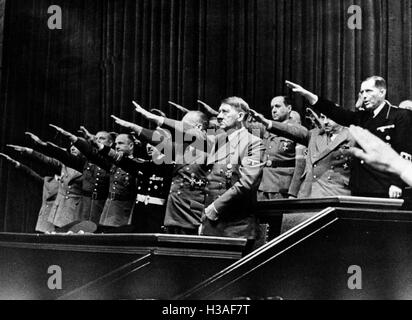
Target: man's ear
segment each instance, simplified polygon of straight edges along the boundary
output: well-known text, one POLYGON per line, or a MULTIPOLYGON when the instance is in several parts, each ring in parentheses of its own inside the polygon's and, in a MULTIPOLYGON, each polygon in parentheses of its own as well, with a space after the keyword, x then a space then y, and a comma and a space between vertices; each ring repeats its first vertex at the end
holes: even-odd
POLYGON ((245 118, 246 116, 245 112, 239 112, 238 117, 239 122, 243 122, 247 119, 245 118))

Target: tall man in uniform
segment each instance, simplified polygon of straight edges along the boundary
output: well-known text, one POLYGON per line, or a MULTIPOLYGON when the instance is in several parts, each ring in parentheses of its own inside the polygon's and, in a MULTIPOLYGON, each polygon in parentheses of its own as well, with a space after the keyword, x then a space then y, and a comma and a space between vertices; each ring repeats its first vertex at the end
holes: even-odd
MULTIPOLYGON (((407 138, 411 136, 412 130, 410 117, 408 111, 394 108, 386 101, 387 87, 386 82, 382 77, 374 76, 367 79, 362 83, 360 93, 363 99, 365 111, 355 111, 344 110, 338 107, 332 102, 321 98, 298 85, 288 81, 287 84, 294 92, 303 96, 319 111, 343 126, 349 126, 353 124, 367 129, 389 144, 399 153, 406 158, 410 160, 412 151, 412 140, 407 138)), ((357 196, 392 198, 400 198, 405 185, 400 178, 389 174, 380 172, 360 160, 356 159, 352 162, 352 167, 350 183, 350 187, 352 191, 352 195, 357 196)))
MULTIPOLYGON (((266 130, 263 136, 263 140, 266 150, 264 158, 266 165, 263 171, 263 175, 261 183, 258 190, 258 200, 287 199, 290 195, 289 189, 294 172, 295 167, 296 145, 294 141, 278 135, 271 133, 266 130)), ((292 122, 291 118, 292 106, 291 100, 284 96, 274 97, 271 102, 272 114, 273 120, 285 124, 292 122)))

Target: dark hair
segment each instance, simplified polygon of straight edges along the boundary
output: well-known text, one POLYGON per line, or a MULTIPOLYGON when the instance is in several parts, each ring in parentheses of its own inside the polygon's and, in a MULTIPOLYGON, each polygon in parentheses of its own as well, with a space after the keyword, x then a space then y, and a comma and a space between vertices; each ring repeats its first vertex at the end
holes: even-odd
POLYGON ((277 96, 272 99, 272 101, 276 98, 281 98, 279 97, 283 98, 284 102, 284 104, 287 106, 291 106, 293 110, 294 108, 294 101, 292 97, 286 96, 277 96))

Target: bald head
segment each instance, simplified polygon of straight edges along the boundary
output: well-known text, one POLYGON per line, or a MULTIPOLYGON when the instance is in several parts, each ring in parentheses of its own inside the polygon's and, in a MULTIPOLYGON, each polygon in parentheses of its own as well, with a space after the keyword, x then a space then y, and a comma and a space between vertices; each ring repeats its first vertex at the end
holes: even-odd
POLYGON ((199 128, 201 130, 206 130, 208 126, 208 120, 207 116, 203 113, 199 111, 191 111, 186 114, 182 120, 182 122, 183 122, 195 128, 199 128))

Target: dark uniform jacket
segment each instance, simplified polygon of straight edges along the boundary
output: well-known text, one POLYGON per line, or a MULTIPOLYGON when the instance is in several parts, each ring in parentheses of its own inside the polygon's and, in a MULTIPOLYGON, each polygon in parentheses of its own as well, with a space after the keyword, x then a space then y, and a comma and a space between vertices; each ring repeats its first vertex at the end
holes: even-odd
MULTIPOLYGON (((174 227, 193 230, 197 230, 201 224, 201 220, 204 209, 205 197, 205 189, 207 180, 206 159, 206 153, 200 151, 188 143, 181 144, 174 142, 175 138, 167 142, 163 142, 169 144, 168 150, 173 150, 174 155, 173 159, 172 180, 167 201, 164 225, 169 228, 174 227)), ((156 141, 153 142, 154 132, 149 130, 144 129, 141 134, 142 138, 156 146, 156 141)))
MULTIPOLYGON (((373 113, 366 111, 353 112, 336 107, 335 104, 327 100, 320 99, 314 107, 324 114, 340 124, 346 126, 353 124, 365 128, 377 136, 391 145, 397 152, 410 159, 412 152, 412 139, 410 139, 412 131, 410 116, 409 111, 405 110, 395 109, 387 103, 377 116, 373 119, 373 113)), ((378 171, 357 159, 354 159, 352 165, 352 173, 350 181, 350 187, 352 191, 352 195, 356 196, 389 197, 389 188, 393 185, 402 188, 406 186, 401 179, 392 175, 378 171)))
POLYGON ((57 148, 52 145, 48 144, 49 155, 57 159, 69 167, 83 173, 82 186, 82 199, 80 213, 80 220, 85 221, 90 220, 97 224, 99 223, 100 219, 108 194, 110 180, 110 176, 109 172, 88 161, 85 157, 79 156, 75 156, 59 148, 57 148))
POLYGON ((264 135, 263 143, 266 149, 264 157, 265 166, 263 172, 262 180, 258 190, 261 192, 270 193, 280 193, 285 196, 290 195, 289 189, 295 168, 296 146, 295 142, 287 138, 266 132, 264 135))
POLYGON ((170 189, 172 169, 172 165, 157 165, 152 159, 148 160, 125 157, 121 154, 117 153, 106 146, 101 152, 101 155, 136 178, 137 178, 137 185, 136 187, 137 193, 133 209, 133 225, 136 227, 135 232, 144 233, 156 233, 161 232, 165 215, 166 203, 167 196, 170 189))
POLYGON ((330 196, 344 196, 350 195, 349 184, 351 158, 348 152, 348 148, 354 145, 347 128, 342 128, 333 141, 328 141, 328 137, 323 129, 316 129, 309 131, 301 125, 293 124, 284 125, 276 122, 272 122, 272 128, 269 130, 296 140, 300 144, 308 146, 308 152, 306 156, 306 165, 304 173, 301 178, 302 184, 298 196, 300 198, 320 198, 330 196))
POLYGON ((81 221, 82 185, 83 176, 81 172, 67 166, 59 160, 54 159, 53 155, 56 150, 61 150, 58 152, 66 153, 67 151, 47 142, 47 146, 37 145, 35 147, 47 156, 45 156, 37 152, 33 153, 32 157, 37 157, 37 160, 41 161, 46 164, 46 166, 59 170, 61 175, 58 193, 55 201, 51 209, 48 221, 57 227, 60 228, 77 221, 81 221))
POLYGON ((205 208, 213 203, 218 213, 217 221, 205 219, 202 226, 202 235, 209 236, 243 238, 254 240, 260 237, 258 221, 255 214, 255 209, 257 201, 257 190, 261 180, 263 168, 263 159, 264 147, 261 139, 249 133, 247 129, 243 128, 229 136, 226 132, 215 135, 209 135, 205 132, 177 125, 176 121, 165 119, 164 124, 168 127, 177 130, 184 128, 185 132, 185 138, 193 138, 195 142, 194 147, 203 149, 200 151, 208 152, 207 163, 207 185, 205 191, 205 208))
POLYGON ((197 164, 176 164, 173 171, 173 177, 167 204, 165 220, 165 227, 178 227, 188 229, 197 229, 201 224, 201 219, 204 209, 205 198, 206 176, 207 173, 205 165, 197 164))
POLYGON ((129 173, 100 156, 96 150, 86 141, 83 139, 79 138, 75 145, 88 159, 88 160, 104 170, 110 173, 110 181, 108 193, 108 197, 102 212, 99 224, 106 227, 123 227, 131 224, 131 214, 136 194, 136 179, 129 173))

